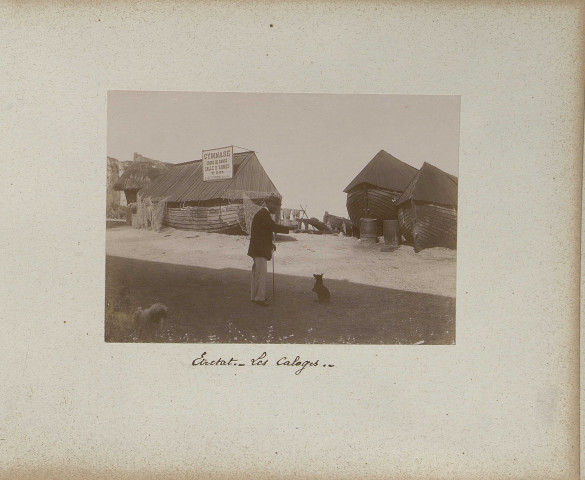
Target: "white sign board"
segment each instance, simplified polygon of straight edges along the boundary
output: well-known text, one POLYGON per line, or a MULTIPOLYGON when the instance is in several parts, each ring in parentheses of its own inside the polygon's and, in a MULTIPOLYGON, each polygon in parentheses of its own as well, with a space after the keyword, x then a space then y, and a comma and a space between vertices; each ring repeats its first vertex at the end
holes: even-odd
POLYGON ((209 181, 229 179, 233 177, 233 146, 210 150, 202 150, 203 181, 209 181))

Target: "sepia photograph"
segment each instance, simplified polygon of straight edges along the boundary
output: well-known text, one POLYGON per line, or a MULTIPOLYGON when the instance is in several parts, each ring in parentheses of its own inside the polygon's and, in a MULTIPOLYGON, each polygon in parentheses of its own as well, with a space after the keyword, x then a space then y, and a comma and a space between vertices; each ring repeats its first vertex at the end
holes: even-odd
POLYGON ((121 91, 109 91, 107 109, 107 146, 105 342, 162 342, 282 344, 455 344, 459 130, 460 98, 456 96, 289 94, 121 91))
POLYGON ((201 479, 214 480, 445 479, 574 480, 583 476, 583 340, 583 172, 585 68, 585 3, 576 1, 444 2, 285 2, 0 2, 0 79, 2 187, 8 201, 3 224, 3 333, 0 337, 0 480, 201 479))

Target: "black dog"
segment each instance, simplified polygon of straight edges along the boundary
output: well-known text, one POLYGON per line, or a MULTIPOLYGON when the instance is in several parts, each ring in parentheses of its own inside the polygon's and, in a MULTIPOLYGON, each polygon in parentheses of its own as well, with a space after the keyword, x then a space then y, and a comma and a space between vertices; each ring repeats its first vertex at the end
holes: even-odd
POLYGON ((323 281, 323 274, 314 274, 315 284, 312 290, 314 292, 317 294, 319 302, 329 302, 331 296, 329 290, 324 286, 323 281))

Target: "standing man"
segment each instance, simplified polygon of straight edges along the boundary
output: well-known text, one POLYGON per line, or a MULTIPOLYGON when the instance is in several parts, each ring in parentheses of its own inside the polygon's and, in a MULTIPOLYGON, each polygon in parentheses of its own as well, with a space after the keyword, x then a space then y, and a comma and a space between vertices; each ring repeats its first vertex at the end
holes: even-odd
POLYGON ((275 196, 270 196, 265 200, 265 204, 254 216, 251 226, 251 232, 248 256, 252 257, 254 261, 252 268, 251 293, 251 300, 261 306, 268 306, 269 304, 266 299, 266 291, 267 261, 271 260, 273 252, 276 248, 272 241, 273 239, 273 233, 289 233, 289 228, 285 226, 277 224, 273 221, 270 215, 275 213, 280 203, 280 199, 275 196))

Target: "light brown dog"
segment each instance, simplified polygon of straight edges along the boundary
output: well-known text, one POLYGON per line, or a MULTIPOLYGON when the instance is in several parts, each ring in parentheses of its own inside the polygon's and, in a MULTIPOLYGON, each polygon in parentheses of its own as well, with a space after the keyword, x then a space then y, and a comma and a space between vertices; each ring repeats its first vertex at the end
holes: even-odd
POLYGON ((164 304, 157 303, 146 309, 139 308, 133 313, 135 331, 137 331, 139 339, 145 341, 153 341, 157 335, 163 331, 166 317, 167 317, 168 309, 164 304))

